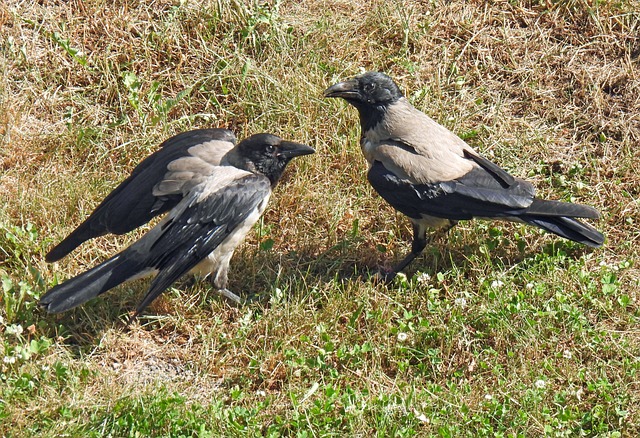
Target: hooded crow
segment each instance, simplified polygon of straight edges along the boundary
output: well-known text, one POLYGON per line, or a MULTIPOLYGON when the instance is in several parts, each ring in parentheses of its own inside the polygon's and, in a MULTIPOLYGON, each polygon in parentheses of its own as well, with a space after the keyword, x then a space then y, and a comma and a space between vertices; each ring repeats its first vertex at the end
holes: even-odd
POLYGON ((190 139, 188 133, 182 134, 185 143, 175 148, 175 155, 165 147, 139 165, 129 179, 115 190, 101 205, 103 213, 94 212, 93 232, 80 235, 89 238, 102 233, 135 228, 135 223, 144 221, 170 208, 166 217, 140 239, 118 254, 93 268, 49 290, 40 300, 40 305, 49 312, 56 313, 71 309, 127 281, 156 273, 146 295, 135 311, 134 318, 176 280, 188 272, 204 275, 212 274, 211 281, 222 295, 236 302, 240 302, 240 298, 226 288, 229 263, 234 251, 264 211, 273 189, 290 161, 295 157, 313 153, 314 149, 305 145, 287 141, 270 134, 258 134, 247 138, 220 156, 220 140, 192 141, 201 133, 204 139, 211 135, 198 131, 190 139), (112 206, 118 214, 124 214, 123 202, 134 208, 141 205, 127 224, 120 227, 110 214, 112 206), (128 196, 139 196, 139 202, 129 199, 128 196), (109 199, 115 202, 111 207, 107 204, 109 199), (136 181, 140 182, 141 188, 135 187, 136 181))
POLYGON ((460 138, 411 105, 390 77, 379 72, 368 72, 334 85, 323 92, 325 97, 342 98, 358 109, 361 128, 361 149, 369 164, 368 181, 379 194, 397 210, 409 217, 413 226, 412 251, 385 278, 390 279, 407 266, 423 251, 427 244, 426 231, 429 227, 448 230, 459 221, 476 218, 518 221, 534 225, 565 238, 593 247, 601 246, 605 237, 591 226, 575 218, 598 219, 599 211, 589 206, 535 198, 534 185, 510 174, 478 153, 460 138))
POLYGON ((236 140, 235 135, 230 130, 213 128, 193 130, 173 136, 160 145, 160 149, 142 161, 122 183, 112 191, 81 225, 62 241, 47 253, 44 259, 48 262, 55 262, 66 256, 85 241, 111 233, 121 235, 129 232, 150 221, 153 217, 165 213, 174 207, 183 197, 182 184, 194 183, 193 175, 206 174, 211 166, 218 166, 229 151, 235 146, 236 140), (166 180, 162 191, 155 189, 178 159, 190 156, 192 160, 199 160, 199 167, 188 171, 180 175, 172 189, 168 191, 166 180))

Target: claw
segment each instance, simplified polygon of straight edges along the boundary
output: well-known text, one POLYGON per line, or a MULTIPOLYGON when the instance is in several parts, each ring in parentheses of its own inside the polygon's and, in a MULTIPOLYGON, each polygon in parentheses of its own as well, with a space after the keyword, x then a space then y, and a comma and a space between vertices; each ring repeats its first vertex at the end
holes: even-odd
POLYGON ((221 288, 223 289, 217 289, 217 293, 224 297, 236 305, 241 305, 245 303, 245 300, 244 300, 240 297, 226 288, 221 288))
POLYGON ((383 283, 387 285, 392 284, 394 280, 397 275, 397 272, 393 270, 380 270, 374 274, 371 278, 374 284, 379 284, 383 283))

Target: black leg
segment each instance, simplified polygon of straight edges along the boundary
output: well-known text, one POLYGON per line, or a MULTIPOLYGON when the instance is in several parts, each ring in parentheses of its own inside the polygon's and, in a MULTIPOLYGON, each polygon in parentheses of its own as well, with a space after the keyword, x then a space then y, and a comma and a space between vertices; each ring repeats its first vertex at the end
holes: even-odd
POLYGON ((393 269, 393 277, 399 272, 405 269, 415 258, 419 256, 427 245, 426 232, 426 227, 421 227, 413 222, 413 235, 412 248, 410 252, 405 256, 403 260, 398 263, 393 269))
MULTIPOLYGON (((423 252, 428 242, 426 235, 427 228, 425 225, 412 222, 413 230, 413 239, 411 252, 404 257, 393 269, 391 272, 383 274, 384 281, 389 282, 393 280, 397 274, 403 270, 417 257, 423 252)), ((456 225, 457 221, 450 220, 448 224, 444 227, 439 229, 437 233, 430 238, 429 241, 435 240, 434 238, 441 234, 446 235, 448 231, 456 225)))

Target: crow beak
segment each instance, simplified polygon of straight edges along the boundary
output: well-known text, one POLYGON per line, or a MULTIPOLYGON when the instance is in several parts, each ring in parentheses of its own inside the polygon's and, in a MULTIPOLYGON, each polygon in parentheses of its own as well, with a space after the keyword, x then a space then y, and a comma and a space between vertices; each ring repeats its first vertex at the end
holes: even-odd
POLYGON ((280 151, 278 156, 290 159, 300 156, 312 154, 316 151, 309 146, 293 142, 286 141, 282 141, 280 145, 280 151))
POLYGON ((351 99, 351 100, 359 98, 358 82, 354 79, 349 79, 331 86, 324 91, 323 96, 329 98, 338 98, 351 99))

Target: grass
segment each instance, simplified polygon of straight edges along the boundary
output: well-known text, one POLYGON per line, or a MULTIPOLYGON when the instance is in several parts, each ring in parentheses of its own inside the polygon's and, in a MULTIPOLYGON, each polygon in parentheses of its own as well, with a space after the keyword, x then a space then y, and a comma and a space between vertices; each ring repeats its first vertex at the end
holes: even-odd
POLYGON ((20 2, 0 7, 0 197, 0 436, 576 436, 636 436, 640 433, 639 224, 640 57, 640 4, 635 1, 358 2, 354 1, 166 2, 20 2), (107 193, 165 138, 183 130, 208 126, 232 128, 240 138, 263 130, 315 146, 317 154, 294 162, 276 193, 263 220, 236 254, 230 277, 233 291, 264 293, 264 301, 237 308, 227 306, 204 284, 177 283, 134 325, 125 329, 122 322, 146 289, 147 282, 133 282, 64 315, 47 316, 36 307, 37 299, 49 287, 88 268, 137 238, 145 230, 89 242, 60 263, 46 265, 43 254, 84 219, 107 193), (604 212, 598 225, 608 237, 604 247, 594 251, 517 224, 466 222, 429 248, 392 287, 371 282, 369 273, 401 258, 409 248, 411 233, 408 221, 382 202, 365 182, 366 165, 358 147, 359 128, 355 111, 343 102, 321 99, 324 88, 363 69, 384 71, 393 76, 417 106, 516 175, 533 180, 541 196, 586 203, 604 212))

